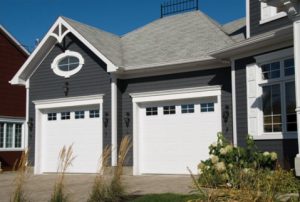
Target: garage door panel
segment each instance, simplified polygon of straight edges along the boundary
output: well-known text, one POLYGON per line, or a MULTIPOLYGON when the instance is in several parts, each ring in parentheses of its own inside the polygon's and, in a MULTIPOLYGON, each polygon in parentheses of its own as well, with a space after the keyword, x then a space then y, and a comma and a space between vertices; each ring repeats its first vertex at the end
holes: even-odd
POLYGON ((204 98, 199 100, 187 100, 172 102, 165 102, 155 103, 155 106, 158 107, 158 114, 153 116, 146 116, 146 108, 153 105, 153 103, 145 104, 142 105, 139 110, 139 128, 141 140, 140 159, 141 163, 140 168, 140 173, 178 174, 188 174, 186 166, 191 168, 193 172, 197 172, 196 165, 202 160, 208 158, 208 147, 212 142, 216 140, 217 132, 221 131, 221 116, 219 103, 216 103, 216 98, 204 98), (200 102, 201 103, 205 102, 214 102, 214 112, 201 112, 200 102), (190 104, 194 104, 194 113, 187 113, 183 114, 181 110, 181 103, 190 104), (169 106, 172 105, 176 105, 176 114, 168 115, 163 115, 163 106, 169 106))
MULTIPOLYGON (((73 153, 75 157, 71 167, 66 171, 73 173, 93 173, 97 171, 98 160, 102 151, 102 122, 100 117, 94 118, 89 118, 89 109, 98 109, 94 106, 86 107, 82 107, 62 108, 58 109, 44 110, 42 125, 43 142, 42 151, 42 172, 57 172, 59 151, 65 146, 69 146, 73 144, 73 153), (60 112, 70 112, 70 119, 65 120, 61 120, 60 112), (75 111, 81 111, 85 111, 83 119, 75 119, 75 111), (49 112, 53 113, 57 113, 57 119, 49 122, 47 118, 49 112)), ((101 115, 101 108, 100 113, 101 115)))

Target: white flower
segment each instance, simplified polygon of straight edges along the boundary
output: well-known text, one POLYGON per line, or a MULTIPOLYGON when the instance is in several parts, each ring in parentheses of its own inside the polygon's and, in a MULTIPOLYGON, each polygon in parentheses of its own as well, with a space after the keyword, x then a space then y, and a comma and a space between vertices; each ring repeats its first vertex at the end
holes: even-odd
POLYGON ((198 169, 199 176, 200 175, 203 173, 202 169, 198 169))
POLYGON ((232 145, 227 145, 225 148, 226 152, 228 153, 232 152, 233 148, 232 145))
POLYGON ((226 168, 224 162, 219 162, 215 164, 215 167, 218 172, 222 172, 226 170, 226 168))
POLYGON ((213 164, 216 164, 219 160, 218 156, 212 155, 210 155, 210 158, 213 164))
POLYGON ((216 148, 217 146, 217 142, 213 142, 211 145, 212 148, 216 148))
POLYGON ((275 152, 271 152, 270 157, 271 155, 271 160, 273 161, 277 160, 277 153, 275 152))
POLYGON ((266 152, 263 153, 263 156, 269 156, 270 154, 270 153, 266 151, 266 152))
POLYGON ((229 163, 231 164, 228 164, 229 169, 230 168, 233 168, 233 164, 229 163))
POLYGON ((205 164, 201 162, 202 163, 198 164, 198 169, 204 170, 203 169, 205 168, 205 164))
POLYGON ((221 148, 220 151, 221 156, 222 155, 226 155, 227 151, 225 148, 221 148))
POLYGON ((244 168, 243 171, 245 174, 249 173, 250 171, 250 169, 248 168, 244 168))

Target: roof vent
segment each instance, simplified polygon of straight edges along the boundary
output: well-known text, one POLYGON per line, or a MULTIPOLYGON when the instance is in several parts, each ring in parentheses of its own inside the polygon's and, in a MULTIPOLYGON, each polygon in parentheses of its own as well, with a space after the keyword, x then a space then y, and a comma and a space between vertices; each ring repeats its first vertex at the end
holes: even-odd
POLYGON ((171 0, 161 4, 161 18, 171 15, 183 12, 186 12, 194 10, 198 10, 199 8, 198 0, 171 0))

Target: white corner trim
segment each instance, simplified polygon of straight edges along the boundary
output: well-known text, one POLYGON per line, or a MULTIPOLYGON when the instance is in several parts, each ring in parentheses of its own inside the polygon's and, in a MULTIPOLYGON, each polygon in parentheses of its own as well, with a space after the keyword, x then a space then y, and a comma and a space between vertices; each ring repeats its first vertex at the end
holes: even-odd
POLYGON ((261 55, 254 57, 256 61, 257 64, 260 64, 274 60, 279 60, 286 57, 293 56, 294 53, 292 52, 294 51, 293 48, 289 48, 285 49, 269 53, 261 55))
POLYGON ((261 25, 275 20, 288 16, 287 15, 287 13, 285 12, 281 12, 279 13, 278 13, 275 15, 271 17, 266 18, 259 21, 259 25, 260 23, 261 25))
POLYGON ((233 142, 234 146, 237 146, 237 127, 236 110, 236 86, 235 69, 235 60, 232 60, 231 63, 231 73, 232 91, 232 111, 233 129, 233 142))
POLYGON ((131 93, 130 95, 132 98, 133 102, 139 103, 142 102, 146 102, 166 100, 172 100, 185 99, 203 97, 216 96, 221 95, 221 86, 217 85, 215 86, 209 86, 190 88, 175 89, 171 90, 155 91, 139 93, 131 93))
POLYGON ((85 105, 102 104, 103 102, 103 94, 98 94, 100 95, 82 96, 74 97, 60 98, 56 99, 38 100, 32 102, 34 103, 36 109, 40 109, 57 108, 72 106, 80 106, 85 105))
POLYGON ((246 37, 247 39, 250 38, 250 28, 251 30, 250 23, 250 0, 246 0, 246 37))
POLYGON ((73 75, 79 72, 81 69, 84 63, 84 59, 80 53, 68 50, 64 51, 66 52, 60 54, 57 56, 56 56, 51 65, 51 68, 55 74, 56 74, 63 77, 68 78, 73 75), (58 66, 61 61, 62 60, 66 57, 70 57, 68 56, 77 58, 79 60, 79 64, 78 65, 75 69, 68 71, 64 71, 59 68, 59 66, 58 66))
POLYGON ((112 146, 111 153, 111 165, 113 166, 117 166, 118 156, 118 147, 117 142, 118 144, 117 133, 117 126, 118 128, 117 121, 118 112, 117 109, 117 79, 115 75, 113 74, 111 74, 111 148, 112 146))

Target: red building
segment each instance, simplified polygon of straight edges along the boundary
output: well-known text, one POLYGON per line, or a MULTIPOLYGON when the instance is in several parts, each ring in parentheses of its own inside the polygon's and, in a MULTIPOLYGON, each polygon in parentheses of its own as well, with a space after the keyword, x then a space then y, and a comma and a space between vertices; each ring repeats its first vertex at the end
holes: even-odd
POLYGON ((26 100, 26 89, 22 86, 12 86, 9 82, 14 75, 29 56, 29 52, 24 48, 21 45, 5 28, 0 25, 0 158, 1 168, 4 170, 10 170, 19 157, 26 146, 25 129, 26 100))

